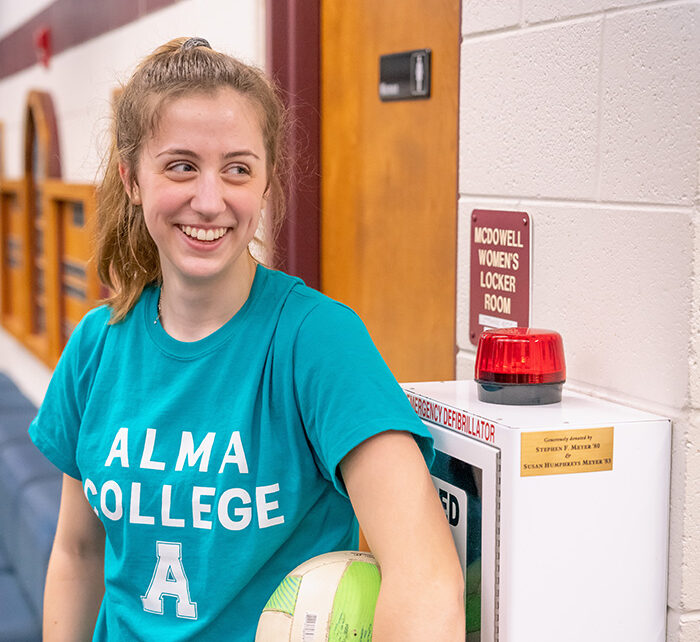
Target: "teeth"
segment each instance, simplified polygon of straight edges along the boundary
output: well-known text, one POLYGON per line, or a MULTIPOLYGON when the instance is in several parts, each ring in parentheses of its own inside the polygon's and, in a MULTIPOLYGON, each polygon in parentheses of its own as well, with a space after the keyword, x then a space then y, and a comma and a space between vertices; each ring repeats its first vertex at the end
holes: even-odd
POLYGON ((202 241, 212 241, 217 240, 223 236, 228 230, 228 228, 223 227, 212 229, 213 228, 206 229, 193 227, 188 225, 179 225, 178 227, 187 235, 195 239, 202 241))

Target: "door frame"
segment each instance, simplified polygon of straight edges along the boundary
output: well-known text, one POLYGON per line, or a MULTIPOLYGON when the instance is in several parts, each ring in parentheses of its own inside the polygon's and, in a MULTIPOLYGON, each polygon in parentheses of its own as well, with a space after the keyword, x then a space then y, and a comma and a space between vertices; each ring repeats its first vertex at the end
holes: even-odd
POLYGON ((267 71, 281 88, 288 109, 289 121, 287 144, 289 160, 286 195, 287 199, 286 217, 275 244, 274 267, 301 278, 310 286, 320 290, 320 0, 266 0, 266 47, 267 71))

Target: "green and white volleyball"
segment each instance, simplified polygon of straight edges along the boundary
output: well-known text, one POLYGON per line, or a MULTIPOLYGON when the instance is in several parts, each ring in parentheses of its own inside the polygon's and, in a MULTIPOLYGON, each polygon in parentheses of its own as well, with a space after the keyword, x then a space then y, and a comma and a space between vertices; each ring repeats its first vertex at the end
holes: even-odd
POLYGON ((303 563, 286 576, 270 598, 263 611, 259 620, 255 642, 370 642, 372 638, 373 619, 381 581, 380 570, 374 557, 369 553, 353 551, 341 551, 317 556, 303 563))

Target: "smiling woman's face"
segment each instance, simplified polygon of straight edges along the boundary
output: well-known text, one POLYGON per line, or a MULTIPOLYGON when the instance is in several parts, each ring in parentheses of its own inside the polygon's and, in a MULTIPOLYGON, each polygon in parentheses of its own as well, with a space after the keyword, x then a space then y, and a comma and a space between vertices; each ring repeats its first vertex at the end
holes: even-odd
POLYGON ((256 231, 265 201, 267 184, 265 147, 259 119, 253 103, 233 89, 222 89, 211 94, 193 93, 168 102, 162 109, 155 132, 145 142, 140 153, 135 184, 131 190, 132 201, 142 206, 146 226, 158 249, 164 284, 174 278, 184 283, 228 283, 247 278, 250 257, 246 249, 256 231))

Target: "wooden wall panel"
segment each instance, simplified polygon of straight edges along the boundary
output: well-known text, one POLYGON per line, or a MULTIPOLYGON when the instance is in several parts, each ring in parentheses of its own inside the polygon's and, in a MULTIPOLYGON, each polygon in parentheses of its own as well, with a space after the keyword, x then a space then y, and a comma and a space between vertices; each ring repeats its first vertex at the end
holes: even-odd
POLYGON ((0 323, 18 339, 23 340, 26 329, 27 290, 24 270, 26 237, 23 213, 23 181, 0 181, 0 323))
POLYGON ((46 225, 47 261, 51 267, 46 286, 49 345, 48 360, 53 364, 58 358, 73 329, 84 315, 99 303, 100 287, 94 260, 95 185, 70 184, 48 180, 43 183, 43 200, 47 216, 46 225))
POLYGON ((33 90, 28 96, 25 115, 24 158, 25 177, 18 181, 0 181, 0 323, 49 366, 54 367, 72 330, 86 312, 97 305, 101 291, 96 269, 93 261, 96 208, 95 185, 65 184, 60 179, 60 158, 56 123, 49 94, 33 90))

